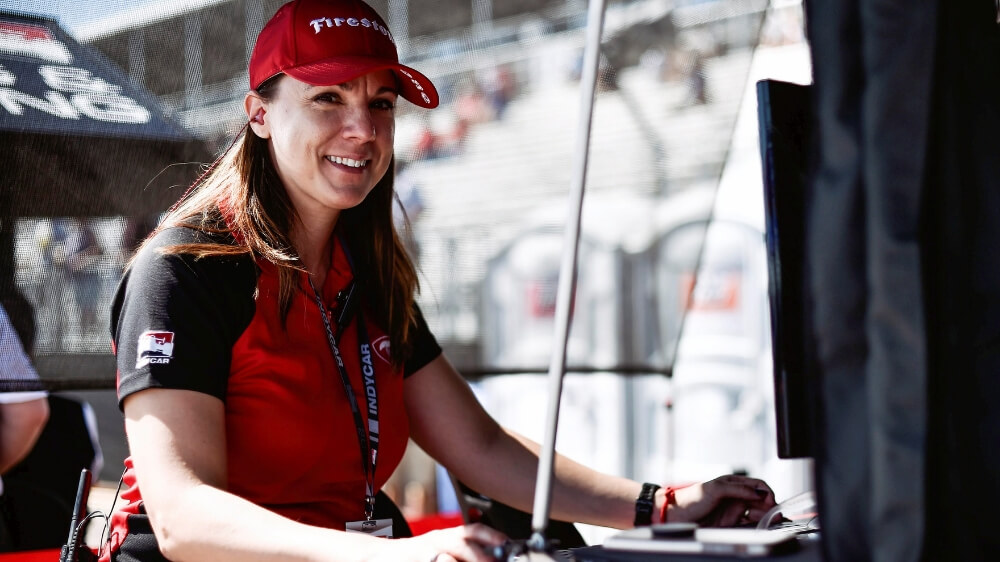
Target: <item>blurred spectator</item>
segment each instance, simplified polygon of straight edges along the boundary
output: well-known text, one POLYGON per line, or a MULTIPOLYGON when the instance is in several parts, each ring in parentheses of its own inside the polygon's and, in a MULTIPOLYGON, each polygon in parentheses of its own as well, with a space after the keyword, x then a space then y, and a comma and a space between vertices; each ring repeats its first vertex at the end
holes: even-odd
POLYGON ((761 36, 761 44, 768 46, 777 46, 800 43, 804 40, 803 33, 802 11, 801 6, 794 6, 770 11, 765 21, 761 36))
POLYGON ((468 124, 487 122, 493 120, 493 114, 491 106, 487 104, 486 99, 482 90, 476 82, 469 80, 464 80, 460 89, 460 91, 455 101, 454 106, 456 116, 461 123, 463 121, 468 124))
POLYGON ((429 160, 454 156, 462 152, 470 129, 470 121, 456 115, 456 120, 448 131, 444 133, 436 133, 428 123, 423 124, 416 140, 413 150, 414 160, 429 160))
MULTIPOLYGON (((4 307, 0 306, 0 397, 0 476, 22 460, 32 449, 47 421, 49 413, 46 393, 40 390, 39 378, 8 316, 4 307)), ((0 480, 0 495, 3 490, 2 478, 0 480)))
POLYGON ((700 53, 696 53, 689 70, 688 80, 689 94, 689 102, 694 105, 699 105, 707 103, 707 79, 704 58, 700 53))
POLYGON ((35 550, 58 548, 65 541, 81 467, 89 467, 95 475, 100 471, 103 462, 94 413, 89 404, 44 392, 40 379, 31 362, 34 322, 30 304, 19 294, 6 294, 0 306, 0 479, 0 552, 35 550))
POLYGON ((662 49, 653 47, 655 48, 650 48, 643 52, 639 59, 639 66, 649 75, 658 81, 663 81, 667 80, 669 72, 669 60, 662 49))
MULTIPOLYGON (((598 92, 609 91, 613 91, 618 89, 617 74, 616 70, 603 55, 601 56, 598 63, 596 87, 598 92)), ((583 67, 584 61, 583 57, 584 53, 581 50, 577 55, 570 74, 572 80, 577 81, 582 79, 583 67)))
POLYGON ((41 256, 46 266, 51 267, 55 265, 61 268, 65 260, 66 222, 64 219, 51 219, 53 220, 42 219, 37 224, 35 230, 35 238, 41 252, 41 256))
POLYGON ((406 518, 412 520, 427 516, 431 511, 428 505, 428 496, 426 488, 422 482, 413 480, 406 483, 403 489, 403 500, 400 508, 406 518))
MULTIPOLYGON (((0 305, 0 552, 10 551, 19 547, 19 539, 9 521, 7 499, 4 494, 3 475, 23 460, 34 447, 49 417, 49 409, 46 392, 40 390, 40 380, 30 361, 21 340, 4 307, 0 305)), ((33 322, 19 322, 20 327, 33 326, 33 322)), ((25 338, 29 343, 32 338, 25 338)))
POLYGON ((411 259, 416 263, 419 256, 419 244, 416 237, 415 228, 424 209, 424 205, 419 188, 409 168, 409 161, 400 158, 396 163, 396 174, 394 182, 394 188, 396 197, 393 209, 393 217, 396 228, 402 239, 411 259))
POLYGON ((90 225, 83 219, 73 218, 66 242, 66 267, 73 288, 77 306, 79 310, 81 330, 88 331, 94 328, 97 322, 97 307, 100 294, 100 271, 97 265, 104 253, 90 225))
POLYGON ((425 120, 419 133, 414 147, 415 159, 433 159, 439 157, 439 143, 438 138, 433 131, 428 123, 425 120))
POLYGON ((686 79, 687 73, 688 58, 683 51, 677 49, 668 51, 666 56, 665 69, 665 80, 672 82, 686 79))
POLYGON ((466 119, 459 117, 448 134, 439 139, 439 156, 454 156, 463 152, 470 130, 470 121, 466 119))
POLYGON ((495 66, 486 73, 483 79, 483 83, 486 96, 491 106, 494 119, 502 119, 508 104, 516 94, 514 80, 509 70, 506 66, 495 66))
MULTIPOLYGON (((41 322, 38 335, 42 345, 51 348, 60 349, 66 332, 65 306, 63 302, 67 284, 65 265, 66 220, 58 217, 53 219, 40 219, 35 225, 35 239, 44 269, 40 282, 37 286, 35 297, 41 322)), ((25 341, 25 348, 31 348, 25 341)))
POLYGON ((618 90, 619 86, 617 78, 617 70, 602 56, 599 61, 597 87, 597 91, 614 91, 618 90))

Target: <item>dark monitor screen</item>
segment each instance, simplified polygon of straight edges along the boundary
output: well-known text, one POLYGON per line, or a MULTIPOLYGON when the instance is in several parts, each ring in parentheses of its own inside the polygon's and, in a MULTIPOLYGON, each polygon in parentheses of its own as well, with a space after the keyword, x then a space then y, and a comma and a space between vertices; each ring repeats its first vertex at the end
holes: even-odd
POLYGON ((810 136, 810 87, 772 80, 762 80, 757 83, 759 130, 764 184, 766 239, 769 280, 769 292, 777 434, 777 451, 780 458, 812 457, 816 451, 814 439, 814 389, 807 349, 809 338, 806 303, 808 295, 805 279, 805 225, 810 136))

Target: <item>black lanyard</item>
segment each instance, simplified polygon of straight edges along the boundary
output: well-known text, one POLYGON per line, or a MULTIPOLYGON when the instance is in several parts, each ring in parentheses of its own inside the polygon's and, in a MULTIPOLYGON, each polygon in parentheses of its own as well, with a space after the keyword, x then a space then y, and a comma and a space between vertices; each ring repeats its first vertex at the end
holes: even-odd
MULTIPOLYGON (((371 347, 363 315, 359 306, 357 316, 357 326, 360 362, 365 389, 365 397, 368 408, 368 429, 366 433, 354 390, 348 375, 322 299, 319 292, 309 279, 316 303, 320 311, 327 337, 328 343, 336 363, 354 419, 361 453, 361 462, 366 481, 365 500, 365 517, 372 521, 374 508, 375 476, 379 439, 378 401, 375 380, 375 368, 372 360, 371 347)), ((338 323, 338 336, 350 321, 350 316, 342 314, 338 323)), ((350 299, 353 294, 354 284, 353 280, 348 296, 348 302, 343 303, 343 309, 347 310, 351 306, 350 299)), ((346 254, 346 244, 344 248, 346 254)))

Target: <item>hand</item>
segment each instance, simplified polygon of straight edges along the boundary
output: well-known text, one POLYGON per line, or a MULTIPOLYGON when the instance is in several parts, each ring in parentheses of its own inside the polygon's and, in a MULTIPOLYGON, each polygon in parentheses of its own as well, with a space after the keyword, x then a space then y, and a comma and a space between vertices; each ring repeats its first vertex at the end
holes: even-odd
POLYGON ((667 511, 668 521, 683 521, 696 522, 703 526, 723 527, 759 521, 768 510, 776 505, 773 492, 764 481, 743 476, 726 475, 707 482, 690 486, 676 490, 675 494, 676 506, 670 506, 667 511))
POLYGON ((508 539, 503 533, 481 524, 470 524, 464 526, 434 531, 412 538, 386 541, 391 545, 378 560, 392 561, 435 562, 495 562, 492 553, 493 547, 501 545, 508 539))

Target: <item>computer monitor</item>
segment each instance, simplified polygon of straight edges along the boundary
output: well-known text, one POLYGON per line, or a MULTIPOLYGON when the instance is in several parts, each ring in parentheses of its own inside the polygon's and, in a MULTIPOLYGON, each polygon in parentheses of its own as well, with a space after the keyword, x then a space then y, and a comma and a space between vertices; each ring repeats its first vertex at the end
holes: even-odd
POLYGON ((811 457, 816 453, 815 369, 810 368, 808 344, 811 340, 808 319, 805 248, 808 175, 810 158, 811 120, 810 87, 772 80, 761 80, 757 84, 759 128, 763 175, 770 311, 777 434, 777 451, 780 458, 811 457))

